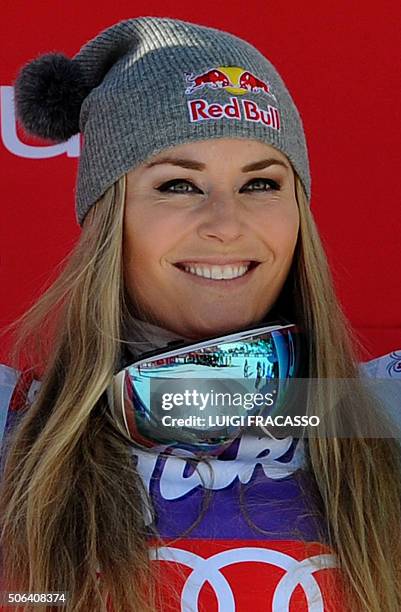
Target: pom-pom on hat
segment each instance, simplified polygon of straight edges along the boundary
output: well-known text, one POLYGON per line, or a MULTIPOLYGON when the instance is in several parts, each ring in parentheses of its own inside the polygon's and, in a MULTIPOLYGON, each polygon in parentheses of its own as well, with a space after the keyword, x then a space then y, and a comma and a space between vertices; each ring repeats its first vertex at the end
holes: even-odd
POLYGON ((79 64, 59 53, 49 53, 31 62, 23 68, 16 83, 15 94, 18 115, 26 130, 44 138, 63 141, 69 138, 79 131, 79 118, 82 102, 92 89, 85 85, 83 77, 79 64))
POLYGON ((27 132, 55 141, 65 140, 80 131, 85 139, 79 163, 76 190, 76 216, 81 225, 89 209, 119 177, 164 149, 188 142, 213 138, 250 138, 270 144, 287 156, 303 183, 308 199, 310 195, 310 175, 306 142, 300 115, 283 81, 274 66, 251 44, 228 32, 170 18, 140 17, 122 21, 108 28, 91 40, 71 59, 60 53, 48 53, 30 62, 21 69, 15 84, 16 114, 27 132))

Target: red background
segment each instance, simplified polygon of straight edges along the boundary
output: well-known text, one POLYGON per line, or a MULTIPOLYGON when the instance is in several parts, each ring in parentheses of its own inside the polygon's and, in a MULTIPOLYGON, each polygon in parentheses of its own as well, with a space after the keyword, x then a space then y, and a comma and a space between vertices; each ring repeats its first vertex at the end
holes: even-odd
MULTIPOLYGON (((401 242, 400 169, 399 165, 401 134, 400 107, 401 100, 400 73, 401 64, 400 35, 401 8, 398 2, 365 3, 344 0, 268 2, 264 1, 187 3, 170 0, 150 2, 118 0, 112 3, 101 0, 85 3, 77 0, 33 2, 17 0, 3 0, 0 8, 1 86, 12 85, 19 67, 40 53, 57 50, 72 55, 102 29, 124 18, 146 15, 174 17, 228 30, 250 41, 272 61, 284 78, 302 115, 309 145, 312 173, 312 208, 327 250, 340 300, 347 315, 360 334, 366 348, 363 358, 368 359, 401 347, 400 278, 401 242)), ((78 237, 80 231, 75 221, 73 198, 77 159, 65 155, 41 160, 20 157, 7 150, 0 138, 0 162, 2 170, 0 286, 1 290, 0 329, 21 314, 40 293, 44 284, 78 237)), ((3 111, 1 119, 3 129, 6 119, 3 111)))

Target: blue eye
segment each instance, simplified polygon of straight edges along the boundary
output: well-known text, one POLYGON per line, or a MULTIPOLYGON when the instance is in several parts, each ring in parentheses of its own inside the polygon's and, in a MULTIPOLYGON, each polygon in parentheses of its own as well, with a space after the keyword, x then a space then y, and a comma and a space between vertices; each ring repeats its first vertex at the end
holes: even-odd
MULTIPOLYGON (((164 183, 157 188, 157 190, 163 193, 170 193, 183 194, 192 193, 194 189, 196 192, 201 193, 201 191, 186 179, 174 179, 164 183)), ((281 189, 280 185, 275 181, 271 179, 261 178, 255 178, 248 182, 240 191, 240 193, 246 190, 257 192, 277 191, 281 189), (259 184, 263 188, 259 189, 249 189, 250 185, 254 186, 259 184), (269 189, 265 189, 267 185, 269 189)))
POLYGON ((250 189, 250 191, 256 191, 267 192, 272 190, 276 191, 280 190, 280 185, 275 181, 271 179, 261 178, 255 178, 248 182, 243 189, 248 189, 252 185, 254 186, 258 184, 262 186, 262 189, 250 189), (266 185, 270 188, 265 189, 266 185))
POLYGON ((183 189, 181 188, 175 189, 171 189, 178 186, 193 187, 199 192, 199 190, 189 181, 185 179, 175 179, 168 181, 157 188, 157 190, 161 192, 174 193, 192 193, 187 188, 183 189))

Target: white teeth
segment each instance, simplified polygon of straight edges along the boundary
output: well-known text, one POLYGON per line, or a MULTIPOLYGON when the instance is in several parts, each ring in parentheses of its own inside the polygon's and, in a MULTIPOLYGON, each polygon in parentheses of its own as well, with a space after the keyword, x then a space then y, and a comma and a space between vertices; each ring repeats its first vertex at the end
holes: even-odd
POLYGON ((248 271, 249 265, 231 266, 218 266, 216 265, 209 267, 185 265, 184 266, 185 271, 195 275, 216 280, 226 279, 233 279, 244 275, 248 271))

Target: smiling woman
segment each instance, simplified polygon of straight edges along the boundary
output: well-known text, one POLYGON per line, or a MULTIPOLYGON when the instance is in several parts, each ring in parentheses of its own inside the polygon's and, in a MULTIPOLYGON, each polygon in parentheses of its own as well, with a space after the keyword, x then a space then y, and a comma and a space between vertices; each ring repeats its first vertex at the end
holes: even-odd
POLYGON ((157 324, 189 338, 200 338, 246 326, 262 319, 275 303, 288 276, 298 235, 299 221, 293 170, 282 154, 267 144, 245 139, 218 139, 180 145, 171 149, 169 158, 159 155, 150 163, 128 172, 124 230, 125 279, 129 295, 157 324))
MULTIPOLYGON (((366 387, 364 370, 356 360, 356 340, 336 298, 326 256, 311 212, 309 162, 301 119, 288 90, 272 64, 250 44, 227 32, 168 18, 142 17, 117 23, 86 43, 72 60, 60 54, 47 54, 24 66, 15 82, 18 117, 31 133, 58 141, 81 131, 84 136, 76 189, 76 215, 83 232, 56 281, 15 325, 18 330, 10 367, 0 367, 0 421, 5 427, 0 498, 2 592, 49 593, 66 590, 65 612, 162 612, 206 610, 293 612, 393 612, 401 609, 401 482, 399 445, 387 423, 385 408, 366 387), (201 414, 187 413, 181 397, 198 397, 187 389, 179 396, 182 420, 169 408, 174 429, 167 438, 160 435, 163 412, 160 387, 151 389, 152 373, 165 385, 187 386, 194 375, 207 385, 228 381, 229 396, 239 384, 251 387, 252 410, 271 382, 286 390, 291 379, 298 379, 308 391, 295 396, 296 408, 324 424, 314 436, 275 436, 255 419, 266 415, 266 405, 252 414, 252 427, 215 428, 222 406, 208 405, 209 425, 202 429, 201 414)), ((387 370, 395 379, 394 355, 366 368, 367 374, 387 370)), ((293 396, 284 394, 283 411, 290 409, 293 396)), ((233 416, 248 408, 243 401, 233 416)), ((23 610, 38 609, 28 602, 23 610)))

